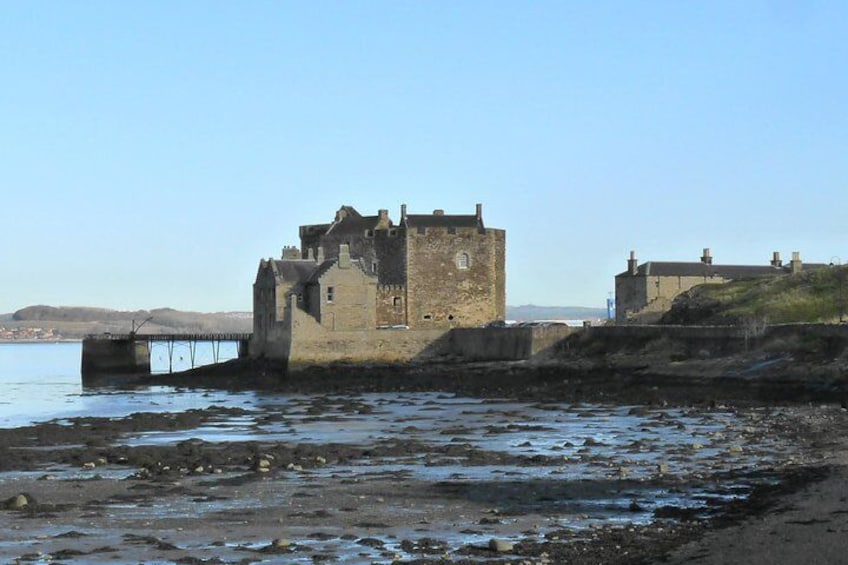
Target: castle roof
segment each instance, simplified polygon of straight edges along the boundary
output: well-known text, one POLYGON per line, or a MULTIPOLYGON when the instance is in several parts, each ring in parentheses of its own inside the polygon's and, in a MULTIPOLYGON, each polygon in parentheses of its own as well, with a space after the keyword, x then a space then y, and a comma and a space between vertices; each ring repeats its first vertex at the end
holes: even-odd
POLYGON ((318 264, 314 260, 294 259, 283 259, 281 260, 274 260, 274 265, 278 274, 286 281, 299 282, 305 282, 309 280, 312 275, 318 268, 318 264))
MULTIPOLYGON (((335 221, 330 226, 326 233, 335 235, 356 234, 360 234, 367 230, 372 230, 376 228, 380 221, 380 215, 365 216, 361 215, 356 209, 351 206, 343 205, 337 213, 335 221)), ((391 219, 389 223, 391 226, 391 219)))
POLYGON ((427 227, 482 228, 482 220, 475 215, 454 215, 427 214, 423 215, 405 215, 405 225, 410 228, 427 227))

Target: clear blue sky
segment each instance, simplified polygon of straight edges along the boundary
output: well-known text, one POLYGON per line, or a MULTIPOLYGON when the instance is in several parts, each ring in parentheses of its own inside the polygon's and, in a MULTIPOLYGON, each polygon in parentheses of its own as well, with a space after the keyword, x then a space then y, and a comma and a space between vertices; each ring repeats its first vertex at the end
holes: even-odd
POLYGON ((9 1, 0 3, 0 175, 3 244, 0 248, 0 313, 36 303, 131 308, 171 307, 205 311, 250 310, 252 281, 260 257, 278 256, 284 244, 297 244, 297 225, 330 221, 339 205, 350 204, 366 214, 387 207, 397 220, 401 202, 412 212, 470 213, 482 201, 486 224, 507 229, 508 304, 602 306, 632 248, 641 260, 697 260, 703 247, 711 247, 717 263, 767 263, 772 251, 800 251, 806 260, 848 259, 848 3, 813 1, 608 2, 419 2, 9 1))

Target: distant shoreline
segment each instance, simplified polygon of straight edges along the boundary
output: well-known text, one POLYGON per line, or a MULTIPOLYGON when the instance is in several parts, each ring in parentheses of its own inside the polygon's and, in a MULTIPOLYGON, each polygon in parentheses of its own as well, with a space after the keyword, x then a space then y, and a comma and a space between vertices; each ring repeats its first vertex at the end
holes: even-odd
POLYGON ((47 344, 70 343, 80 343, 84 340, 80 338, 63 338, 61 339, 14 339, 10 340, 0 339, 0 345, 11 344, 47 344))

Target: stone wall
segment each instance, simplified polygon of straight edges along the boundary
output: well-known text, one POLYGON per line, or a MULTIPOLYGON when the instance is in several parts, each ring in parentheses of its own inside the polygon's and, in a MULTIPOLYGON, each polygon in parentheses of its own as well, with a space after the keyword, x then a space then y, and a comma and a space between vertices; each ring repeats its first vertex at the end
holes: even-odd
POLYGON ((88 384, 94 378, 111 376, 149 374, 150 369, 149 346, 147 340, 114 339, 96 337, 83 339, 82 347, 81 374, 84 384, 88 384))
POLYGON ((377 326, 397 326, 406 324, 406 308, 405 303, 406 291, 404 285, 378 285, 377 290, 376 305, 377 326))
POLYGON ((310 288, 310 304, 315 299, 320 306, 317 317, 320 324, 329 330, 346 331, 344 330, 372 329, 376 327, 376 277, 370 277, 348 259, 346 268, 341 267, 342 261, 333 266, 320 277, 319 284, 310 288))
POLYGON ((290 353, 288 359, 289 367, 337 362, 380 363, 401 362, 438 356, 443 353, 441 342, 447 330, 414 331, 403 329, 379 329, 339 331, 329 331, 305 312, 295 311, 292 322, 290 353))
POLYGON ((411 229, 407 234, 407 323, 410 328, 423 329, 461 327, 472 327, 503 318, 505 307, 505 290, 498 287, 504 280, 497 274, 499 267, 497 260, 502 257, 505 238, 503 230, 486 230, 482 233, 475 228, 431 228, 411 229))
POLYGON ((456 328, 450 331, 450 342, 446 353, 465 361, 522 360, 529 359, 548 350, 579 329, 566 326, 556 325, 545 327, 472 328, 456 328))
POLYGON ((695 276, 647 276, 623 274, 617 276, 615 281, 616 311, 616 323, 620 324, 633 323, 646 324, 655 323, 670 308, 674 298, 698 285, 705 284, 722 284, 729 281, 721 277, 695 276))

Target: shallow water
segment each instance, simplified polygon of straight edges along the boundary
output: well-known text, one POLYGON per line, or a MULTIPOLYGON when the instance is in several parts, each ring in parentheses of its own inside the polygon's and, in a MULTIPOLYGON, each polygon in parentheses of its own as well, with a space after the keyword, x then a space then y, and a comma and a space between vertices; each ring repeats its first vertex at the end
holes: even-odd
MULTIPOLYGON (((497 517, 515 531, 497 536, 514 541, 536 537, 561 528, 580 530, 599 524, 627 526, 652 522, 656 508, 671 506, 704 509, 717 501, 747 496, 754 480, 743 475, 791 459, 794 449, 768 433, 763 409, 743 412, 568 403, 534 403, 460 397, 438 393, 390 393, 350 395, 288 395, 267 393, 181 390, 171 387, 153 387, 134 390, 83 390, 78 380, 79 344, 0 345, 0 427, 14 427, 47 420, 69 423, 76 416, 122 417, 137 412, 173 412, 217 406, 238 407, 246 411, 236 415, 222 414, 194 429, 126 434, 115 443, 129 445, 173 445, 192 438, 214 443, 241 442, 372 446, 387 442, 425 446, 421 451, 402 456, 371 456, 300 471, 282 472, 269 487, 224 500, 176 496, 157 499, 155 506, 130 501, 105 504, 102 511, 117 524, 133 520, 189 520, 204 516, 221 520, 238 509, 291 504, 297 490, 354 482, 392 485, 405 481, 472 488, 478 485, 551 485, 564 489, 555 500, 523 502, 520 497, 506 501, 517 514, 497 517), (477 461, 462 454, 481 452, 508 462, 494 465, 490 456, 477 461), (697 479, 703 475, 732 476, 720 482, 697 479), (446 446, 461 446, 460 455, 445 455, 446 446), (537 522, 530 530, 527 515, 537 522)), ((375 549, 342 537, 346 532, 329 521, 324 526, 283 528, 299 550, 284 556, 262 556, 262 562, 312 563, 315 553, 332 554, 339 563, 391 562, 396 555, 406 559, 415 556, 401 548, 401 540, 439 539, 449 554, 466 545, 485 545, 494 534, 486 524, 461 527, 448 523, 398 525, 379 532, 361 531, 356 535, 378 539, 383 545, 375 549), (323 539, 313 537, 317 530, 328 534, 323 539)), ((56 481, 123 481, 135 471, 126 467, 108 466, 90 470, 57 466, 37 473, 0 473, 0 481, 18 483, 49 473, 56 481)), ((270 544, 271 538, 256 539, 246 526, 242 538, 230 539, 225 547, 213 546, 211 539, 197 539, 183 546, 208 557, 225 551, 232 558, 261 556, 246 551, 270 544)), ((46 524, 32 531, 32 537, 0 542, 0 556, 12 556, 17 549, 69 530, 66 525, 46 524)), ((226 480, 228 475, 209 476, 201 480, 226 480)))

